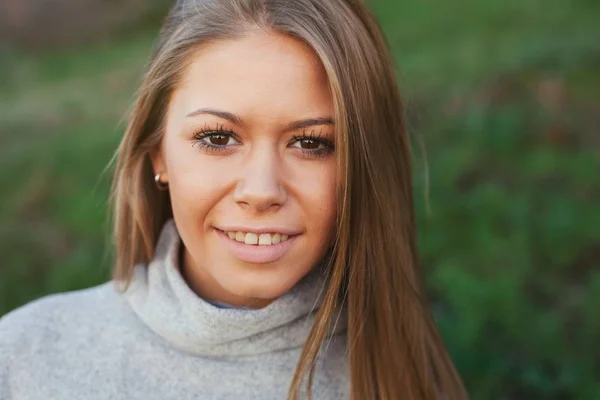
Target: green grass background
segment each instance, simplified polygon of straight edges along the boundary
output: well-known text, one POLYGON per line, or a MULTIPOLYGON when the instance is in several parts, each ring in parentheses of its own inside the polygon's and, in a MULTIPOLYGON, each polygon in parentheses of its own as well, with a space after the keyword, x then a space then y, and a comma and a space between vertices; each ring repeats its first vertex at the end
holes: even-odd
MULTIPOLYGON (((429 0, 380 0, 370 2, 384 29, 398 65, 399 84, 406 101, 414 152, 415 182, 420 252, 435 313, 448 347, 473 399, 600 399, 600 71, 600 3, 596 0, 459 0, 446 2, 429 0)), ((32 54, 14 47, 0 51, 0 118, 0 315, 44 294, 93 286, 109 278, 110 246, 107 237, 107 202, 110 173, 103 173, 122 135, 125 115, 158 32, 152 28, 105 43, 32 54)))

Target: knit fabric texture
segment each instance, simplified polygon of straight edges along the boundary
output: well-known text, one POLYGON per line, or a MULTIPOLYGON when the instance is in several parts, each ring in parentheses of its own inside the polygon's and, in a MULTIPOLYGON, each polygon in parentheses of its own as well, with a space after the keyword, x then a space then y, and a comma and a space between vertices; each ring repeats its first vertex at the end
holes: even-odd
MULTIPOLYGON (((88 289, 48 296, 30 303, 11 312, 0 319, 0 400, 65 399, 96 400, 105 399, 178 399, 285 399, 303 346, 323 296, 325 280, 321 268, 316 268, 284 295, 262 309, 220 308, 204 300, 191 291, 179 272, 177 256, 181 243, 174 220, 169 220, 162 229, 153 260, 147 265, 136 265, 130 285, 122 294, 113 281, 88 289)), ((335 318, 317 361, 312 391, 314 399, 349 399, 350 386, 347 359, 346 318, 343 312, 335 318)))

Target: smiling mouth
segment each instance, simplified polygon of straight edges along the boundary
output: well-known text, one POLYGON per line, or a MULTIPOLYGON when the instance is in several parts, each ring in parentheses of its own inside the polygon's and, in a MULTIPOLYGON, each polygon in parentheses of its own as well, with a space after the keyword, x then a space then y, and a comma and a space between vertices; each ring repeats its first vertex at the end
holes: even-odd
POLYGON ((294 235, 290 235, 278 233, 263 233, 232 231, 225 231, 215 228, 215 232, 221 238, 226 249, 239 259, 246 262, 256 264, 262 264, 274 262, 278 260, 293 247, 299 234, 294 235))
POLYGON ((233 231, 223 231, 229 238, 238 242, 243 243, 250 245, 266 246, 278 244, 278 243, 287 241, 290 237, 286 234, 274 233, 261 233, 259 234, 251 232, 233 231))

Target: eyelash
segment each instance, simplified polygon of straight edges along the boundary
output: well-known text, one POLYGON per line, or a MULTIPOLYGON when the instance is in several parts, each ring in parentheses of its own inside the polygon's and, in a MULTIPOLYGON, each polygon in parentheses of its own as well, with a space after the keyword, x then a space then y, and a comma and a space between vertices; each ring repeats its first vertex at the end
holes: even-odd
MULTIPOLYGON (((201 129, 194 134, 194 145, 197 145, 199 148, 209 152, 217 153, 229 150, 229 146, 223 145, 221 146, 208 143, 204 141, 204 139, 220 135, 236 139, 237 141, 237 135, 232 131, 223 127, 225 125, 217 125, 217 129, 205 127, 201 129)), ((308 158, 321 158, 326 156, 333 152, 335 148, 334 143, 330 140, 320 131, 316 134, 314 130, 309 133, 306 132, 302 135, 297 136, 295 135, 289 144, 291 144, 305 140, 313 140, 322 146, 321 148, 312 150, 299 148, 304 156, 308 158)))
POLYGON ((322 131, 317 132, 316 134, 314 130, 309 133, 308 134, 305 130, 303 135, 297 136, 295 135, 290 143, 294 143, 299 142, 303 140, 311 140, 315 141, 323 146, 318 149, 313 150, 303 149, 299 148, 302 151, 303 155, 309 158, 322 158, 330 154, 335 150, 335 146, 333 142, 324 135, 322 131))
POLYGON ((206 151, 215 153, 222 152, 229 149, 225 146, 219 146, 208 143, 203 140, 212 136, 222 135, 229 137, 237 138, 234 132, 230 130, 222 128, 225 125, 217 125, 216 129, 205 127, 201 129, 194 134, 194 141, 193 145, 198 147, 206 151))

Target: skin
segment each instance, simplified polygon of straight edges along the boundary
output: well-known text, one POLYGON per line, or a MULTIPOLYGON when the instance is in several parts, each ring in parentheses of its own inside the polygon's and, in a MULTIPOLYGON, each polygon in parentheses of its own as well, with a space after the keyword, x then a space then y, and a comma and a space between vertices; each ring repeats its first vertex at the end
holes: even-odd
POLYGON ((316 54, 304 43, 281 34, 258 31, 239 39, 215 42, 201 48, 195 53, 179 87, 173 93, 167 112, 164 138, 159 149, 151 155, 154 170, 169 187, 175 221, 185 247, 181 272, 191 289, 203 298, 236 306, 262 308, 289 290, 317 264, 329 247, 335 219, 336 166, 332 100, 325 71, 316 54), (254 229, 281 228, 297 234, 286 252, 277 261, 265 263, 246 262, 238 258, 224 242, 229 239, 217 230, 231 227, 246 227, 254 229), (290 128, 291 122, 315 119, 312 126, 290 128), (231 121, 223 114, 215 115, 206 108, 231 113, 237 120, 231 121), (205 144, 219 145, 216 150, 205 144))

